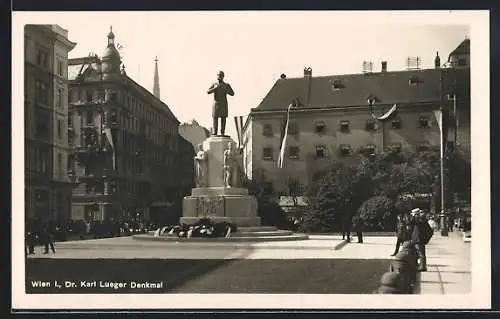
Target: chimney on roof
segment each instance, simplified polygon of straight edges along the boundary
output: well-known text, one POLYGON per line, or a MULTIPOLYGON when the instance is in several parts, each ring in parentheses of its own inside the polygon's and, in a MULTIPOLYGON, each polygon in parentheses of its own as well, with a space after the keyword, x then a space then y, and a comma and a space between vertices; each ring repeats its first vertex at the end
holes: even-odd
POLYGON ((312 77, 312 68, 308 67, 304 68, 304 77, 310 77, 308 78, 312 77))
POLYGON ((387 72, 387 61, 382 61, 381 64, 381 72, 387 72))
POLYGON ((365 74, 369 74, 373 73, 373 62, 371 61, 364 61, 363 60, 362 71, 365 74))

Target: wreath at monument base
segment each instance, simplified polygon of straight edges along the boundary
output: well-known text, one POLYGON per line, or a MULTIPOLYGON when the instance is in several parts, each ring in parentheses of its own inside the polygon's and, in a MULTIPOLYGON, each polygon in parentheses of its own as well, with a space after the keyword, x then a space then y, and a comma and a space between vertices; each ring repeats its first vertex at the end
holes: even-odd
POLYGON ((191 224, 172 225, 159 228, 154 232, 154 237, 164 236, 168 236, 184 238, 222 238, 222 237, 229 238, 232 233, 236 232, 237 228, 236 224, 225 222, 219 222, 215 223, 207 218, 201 218, 198 222, 191 224))

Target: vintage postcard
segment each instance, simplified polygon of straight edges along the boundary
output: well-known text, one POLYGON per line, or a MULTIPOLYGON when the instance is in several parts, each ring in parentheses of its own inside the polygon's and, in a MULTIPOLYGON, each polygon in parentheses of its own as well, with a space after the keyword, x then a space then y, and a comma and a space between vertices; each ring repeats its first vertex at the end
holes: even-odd
POLYGON ((488 11, 244 12, 116 12, 13 12, 12 201, 12 308, 17 309, 245 309, 485 309, 491 307, 489 128, 489 15, 488 11))

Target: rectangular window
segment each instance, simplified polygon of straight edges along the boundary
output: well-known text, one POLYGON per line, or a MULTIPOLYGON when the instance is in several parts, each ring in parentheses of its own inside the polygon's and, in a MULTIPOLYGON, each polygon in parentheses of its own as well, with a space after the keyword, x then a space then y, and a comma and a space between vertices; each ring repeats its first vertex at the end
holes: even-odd
POLYGON ((73 113, 69 112, 68 113, 68 126, 69 128, 73 128, 73 113))
POLYGON ((429 117, 425 116, 421 116, 419 117, 418 126, 420 128, 429 128, 429 117))
POLYGON ((298 135, 299 131, 298 124, 294 122, 290 122, 292 123, 289 123, 288 132, 290 135, 298 135))
POLYGON ((63 138, 63 121, 59 119, 57 121, 57 138, 60 140, 64 139, 63 138))
POLYGON ((317 159, 321 158, 325 158, 326 156, 326 150, 325 146, 321 145, 322 146, 316 146, 316 153, 315 151, 316 157, 317 159))
POLYGON ((315 123, 315 132, 318 134, 324 134, 326 131, 326 126, 324 122, 323 121, 319 121, 315 123))
POLYGON ((105 99, 105 90, 103 88, 99 88, 97 91, 97 97, 99 101, 104 101, 105 99))
POLYGON ((86 93, 86 102, 92 102, 93 100, 93 92, 91 90, 87 90, 86 93))
POLYGON ((288 157, 291 159, 295 159, 295 160, 299 159, 299 147, 295 146, 290 146, 289 149, 288 153, 288 157))
POLYGON ((348 133, 350 129, 349 126, 349 121, 345 120, 340 122, 340 131, 346 133, 347 131, 348 133))
POLYGON ((270 124, 265 124, 263 128, 263 135, 265 136, 269 136, 267 137, 273 136, 273 132, 272 125, 270 124))
POLYGON ((64 169, 63 164, 63 155, 60 153, 58 153, 57 156, 57 171, 59 176, 57 177, 61 178, 63 177, 63 173, 64 169))
POLYGON ((392 120, 392 129, 401 129, 402 123, 401 125, 401 120, 398 118, 396 118, 392 120))
POLYGON ((368 131, 375 131, 376 129, 376 124, 374 119, 368 119, 367 121, 366 119, 365 126, 365 130, 368 131))
POLYGON ((38 49, 37 48, 36 55, 36 64, 41 67, 46 68, 48 67, 48 55, 44 50, 38 49))
POLYGON ((363 153, 366 155, 374 155, 375 153, 376 148, 374 144, 367 144, 369 145, 365 145, 363 149, 363 153))
POLYGON ((65 73, 64 75, 64 64, 62 60, 61 59, 57 59, 57 62, 56 71, 59 76, 64 77, 65 73))
POLYGON ((465 66, 467 65, 467 61, 466 58, 459 58, 458 61, 458 65, 461 66, 465 66))
POLYGON ((273 160, 273 148, 271 147, 264 147, 263 150, 263 160, 273 160))
POLYGON ((343 156, 350 156, 352 154, 352 150, 351 146, 346 144, 342 144, 341 146, 340 144, 340 155, 343 156))
POLYGON ((92 125, 94 121, 93 115, 93 111, 91 110, 87 110, 86 113, 86 124, 88 125, 92 125))
POLYGON ((40 80, 37 79, 35 82, 35 94, 37 102, 41 102, 46 103, 48 100, 48 85, 44 82, 40 80))
POLYGON ((421 152, 429 150, 429 144, 426 142, 422 142, 418 144, 416 148, 418 152, 421 152))
POLYGON ((110 118, 110 122, 113 124, 117 124, 118 122, 118 118, 117 111, 113 109, 114 110, 111 110, 110 118))
POLYGON ((394 143, 390 145, 389 145, 388 149, 391 151, 396 152, 400 152, 402 149, 402 144, 399 142, 395 142, 397 143, 394 143))
POLYGON ((35 132, 35 133, 38 139, 39 138, 45 139, 49 137, 51 130, 50 131, 50 126, 52 122, 50 119, 50 115, 44 110, 40 108, 38 108, 35 112, 36 123, 35 132))
POLYGON ((64 90, 61 88, 57 88, 56 95, 56 105, 58 109, 63 109, 64 107, 64 90))

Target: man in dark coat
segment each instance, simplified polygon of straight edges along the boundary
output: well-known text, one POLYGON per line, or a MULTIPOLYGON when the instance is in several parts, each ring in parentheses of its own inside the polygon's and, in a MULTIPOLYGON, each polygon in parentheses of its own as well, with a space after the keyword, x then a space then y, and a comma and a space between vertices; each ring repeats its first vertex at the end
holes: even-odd
POLYGON ((228 108, 227 95, 234 96, 234 92, 230 84, 223 81, 224 77, 224 71, 219 71, 217 75, 217 82, 211 85, 207 92, 209 94, 214 94, 214 99, 212 112, 213 124, 213 135, 217 135, 218 127, 218 119, 221 118, 221 135, 225 135, 226 120, 228 113, 228 108))
POLYGON ((45 251, 44 249, 44 254, 48 254, 49 252, 49 245, 53 253, 55 253, 55 251, 53 233, 51 229, 49 224, 48 223, 43 226, 42 231, 41 238, 44 245, 45 251))
POLYGON ((419 209, 412 210, 413 218, 413 230, 411 236, 411 241, 415 246, 419 259, 419 271, 427 271, 426 252, 426 243, 425 239, 426 237, 426 233, 430 227, 421 210, 419 209))

